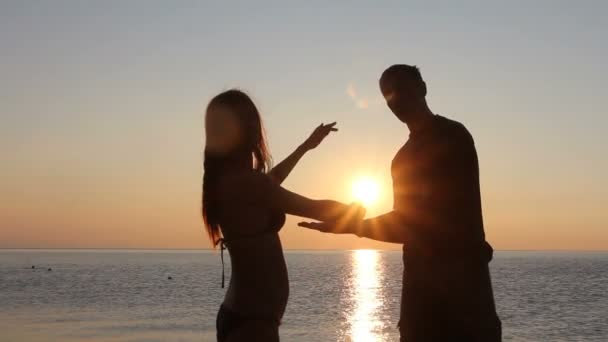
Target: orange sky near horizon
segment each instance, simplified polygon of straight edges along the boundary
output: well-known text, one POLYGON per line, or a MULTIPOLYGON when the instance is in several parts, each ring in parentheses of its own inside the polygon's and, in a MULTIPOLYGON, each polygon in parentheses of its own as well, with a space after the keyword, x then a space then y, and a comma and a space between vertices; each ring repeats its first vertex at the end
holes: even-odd
MULTIPOLYGON (((127 178, 87 174, 80 165, 68 168, 58 169, 43 168, 27 176, 28 188, 18 183, 3 188, 0 248, 193 248, 210 248, 200 217, 200 170, 183 168, 182 172, 191 182, 167 179, 159 166, 146 169, 146 173, 127 178), (96 185, 96 181, 103 183, 103 187, 96 185)), ((572 230, 578 216, 568 220, 568 214, 548 215, 556 204, 541 196, 535 206, 528 206, 515 197, 489 195, 484 190, 483 203, 487 238, 497 249, 608 250, 601 226, 596 231, 588 225, 586 230, 572 230), (505 215, 505 211, 517 213, 517 217, 505 215), (551 229, 539 229, 543 225, 550 225, 551 229)), ((296 169, 284 186, 290 189, 315 198, 332 198, 347 202, 353 202, 352 182, 362 175, 378 180, 380 187, 378 202, 368 207, 368 217, 389 211, 392 205, 391 182, 389 174, 390 158, 386 158, 385 167, 377 170, 351 168, 348 161, 338 162, 341 166, 331 173, 323 172, 324 178, 312 177, 296 169)), ((360 248, 401 249, 400 245, 376 242, 352 236, 325 234, 297 227, 300 218, 289 216, 281 235, 285 249, 356 249, 360 248)), ((315 168, 316 164, 325 164, 314 154, 323 154, 327 159, 332 153, 322 144, 317 151, 313 151, 302 160, 302 166, 315 168)), ((598 208, 575 208, 583 217, 592 218, 602 209, 598 208)))
MULTIPOLYGON (((378 88, 378 77, 387 66, 396 63, 418 64, 428 87, 428 101, 432 111, 463 123, 474 136, 479 157, 484 222, 488 241, 498 250, 608 250, 608 173, 605 81, 608 77, 606 38, 608 2, 576 6, 545 0, 516 5, 510 2, 487 4, 467 1, 436 7, 424 1, 355 3, 349 6, 317 1, 294 6, 258 1, 232 6, 227 3, 197 2, 193 3, 103 2, 78 7, 71 1, 0 3, 0 46, 2 50, 0 88, 0 248, 210 248, 200 217, 204 108, 212 96, 233 86, 248 91, 262 112, 273 156, 277 163, 299 145, 320 123, 337 121, 339 130, 301 160, 284 187, 311 198, 352 202, 352 183, 359 176, 370 176, 380 183, 378 203, 368 209, 371 216, 392 209, 390 161, 408 137, 408 130, 387 109, 378 88)), ((350 236, 327 235, 295 226, 300 218, 290 217, 280 234, 285 249, 401 249, 399 245, 381 243, 350 236)))

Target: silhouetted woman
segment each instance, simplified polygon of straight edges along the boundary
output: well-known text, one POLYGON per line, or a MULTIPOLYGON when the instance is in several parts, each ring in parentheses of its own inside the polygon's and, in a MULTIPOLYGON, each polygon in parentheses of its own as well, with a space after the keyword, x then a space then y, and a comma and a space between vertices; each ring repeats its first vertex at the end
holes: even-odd
POLYGON ((362 217, 361 209, 330 200, 312 200, 286 190, 280 186, 299 160, 307 151, 316 147, 334 128, 335 123, 318 126, 310 137, 287 158, 269 171, 270 158, 259 113, 251 99, 243 91, 229 90, 218 95, 211 100, 207 108, 205 121, 206 139, 202 200, 203 204, 202 212, 208 234, 214 246, 226 246, 230 254, 232 273, 229 286, 217 317, 217 341, 279 341, 278 327, 286 306, 289 290, 287 270, 278 233, 285 221, 285 213, 324 221, 332 221, 342 218, 348 213, 362 217))

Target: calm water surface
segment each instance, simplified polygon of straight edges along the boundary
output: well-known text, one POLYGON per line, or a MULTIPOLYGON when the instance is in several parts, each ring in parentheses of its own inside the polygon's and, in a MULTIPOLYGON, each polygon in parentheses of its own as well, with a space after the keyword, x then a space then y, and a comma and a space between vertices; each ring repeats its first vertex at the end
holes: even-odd
MULTIPOLYGON (((75 250, 0 250, 0 341, 214 341, 216 312, 225 292, 220 287, 221 268, 218 253, 208 251, 75 250)), ((400 252, 359 250, 322 252, 292 251, 286 253, 290 279, 291 296, 280 332, 283 341, 394 341, 398 339, 396 325, 398 321, 402 266, 400 252)), ((503 321, 504 341, 608 341, 608 253, 534 252, 497 252, 491 266, 498 311, 503 321)))

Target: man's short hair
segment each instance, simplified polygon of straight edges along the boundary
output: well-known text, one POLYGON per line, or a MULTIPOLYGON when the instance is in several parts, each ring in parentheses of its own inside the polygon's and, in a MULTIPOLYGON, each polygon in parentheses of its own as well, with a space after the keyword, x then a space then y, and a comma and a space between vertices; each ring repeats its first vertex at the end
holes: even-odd
POLYGON ((382 74, 380 80, 381 83, 387 82, 392 83, 398 82, 404 80, 413 81, 421 85, 425 83, 421 75, 420 71, 418 67, 414 65, 413 66, 404 64, 395 64, 386 69, 382 74))

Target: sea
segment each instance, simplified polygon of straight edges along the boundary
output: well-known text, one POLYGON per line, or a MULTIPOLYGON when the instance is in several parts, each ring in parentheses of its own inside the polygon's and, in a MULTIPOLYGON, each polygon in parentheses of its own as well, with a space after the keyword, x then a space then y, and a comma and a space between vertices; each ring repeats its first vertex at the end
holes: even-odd
MULTIPOLYGON (((226 291, 220 287, 221 273, 220 255, 217 251, 195 250, 10 250, 0 250, 0 341, 96 341, 119 342, 154 341, 215 341, 215 315, 226 291)), ((348 250, 344 251, 285 251, 290 280, 290 298, 280 330, 281 341, 397 341, 402 269, 401 252, 369 250, 348 250)), ((503 322, 503 341, 608 341, 608 252, 563 252, 497 251, 490 266, 498 314, 503 322)), ((231 266, 227 262, 226 271, 229 279, 231 266)))

